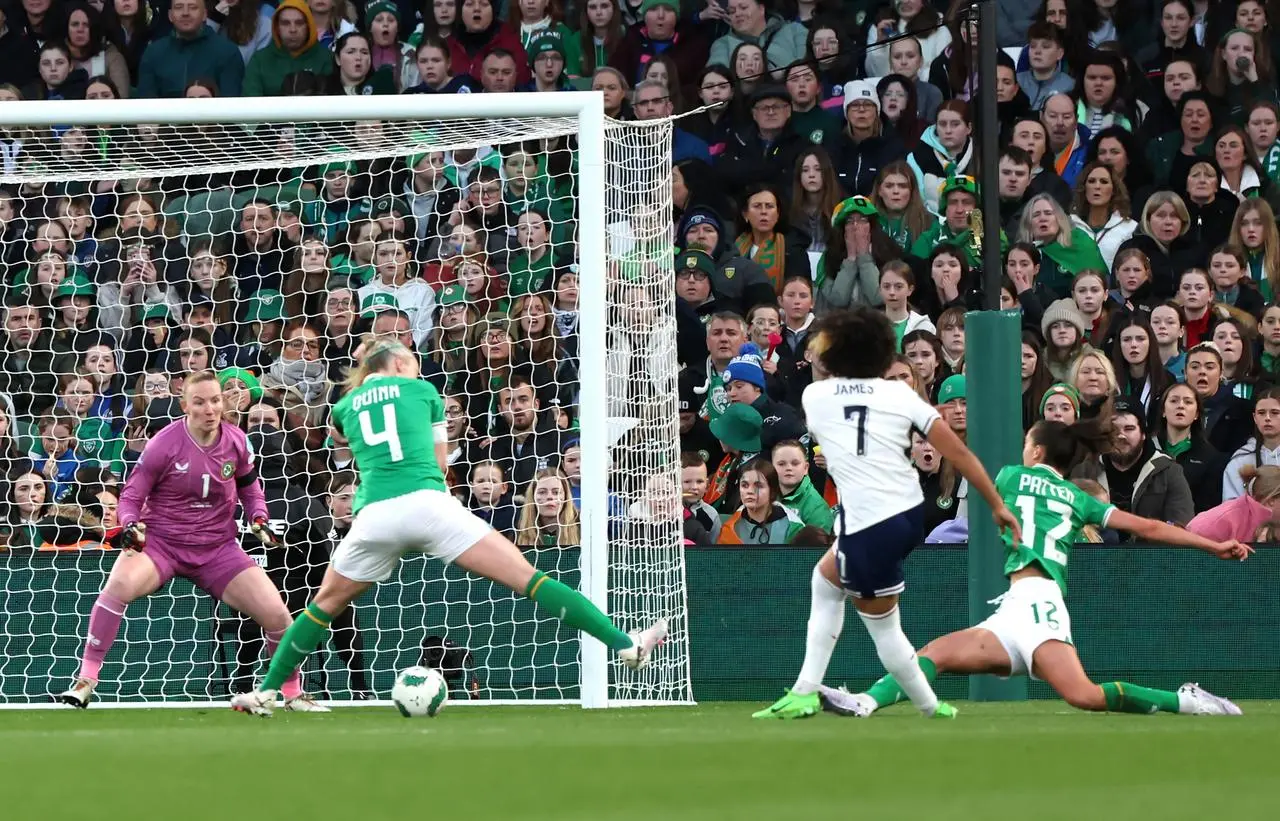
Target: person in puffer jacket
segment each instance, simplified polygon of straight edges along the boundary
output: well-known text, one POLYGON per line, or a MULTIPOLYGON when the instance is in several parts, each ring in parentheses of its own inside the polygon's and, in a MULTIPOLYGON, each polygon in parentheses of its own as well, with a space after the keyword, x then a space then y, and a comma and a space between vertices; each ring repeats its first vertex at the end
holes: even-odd
POLYGON ((738 487, 742 506, 725 520, 717 542, 723 545, 787 545, 805 525, 795 513, 780 503, 782 495, 777 473, 766 458, 756 458, 742 470, 738 487))

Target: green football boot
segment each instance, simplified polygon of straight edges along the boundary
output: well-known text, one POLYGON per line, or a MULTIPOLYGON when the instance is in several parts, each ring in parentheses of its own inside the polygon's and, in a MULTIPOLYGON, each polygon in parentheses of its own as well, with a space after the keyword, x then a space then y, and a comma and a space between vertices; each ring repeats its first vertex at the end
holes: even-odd
POLYGON ((797 694, 789 690, 785 695, 769 707, 755 713, 751 716, 756 719, 792 719, 812 717, 822 711, 818 693, 797 694))
POLYGON ((959 711, 955 708, 947 703, 943 702, 939 702, 935 711, 930 717, 938 719, 955 719, 959 711))

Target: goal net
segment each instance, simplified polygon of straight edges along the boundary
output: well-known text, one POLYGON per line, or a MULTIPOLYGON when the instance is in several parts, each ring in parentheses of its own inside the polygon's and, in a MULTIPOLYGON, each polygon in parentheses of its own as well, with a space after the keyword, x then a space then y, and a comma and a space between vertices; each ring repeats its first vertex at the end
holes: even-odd
MULTIPOLYGON (((596 93, 430 97, 5 103, 0 109, 0 263, 3 267, 3 333, 0 348, 0 451, 4 507, 0 579, 0 706, 45 705, 76 676, 91 609, 119 553, 103 546, 113 527, 116 501, 149 438, 182 415, 177 398, 188 375, 206 368, 218 373, 227 420, 249 432, 280 548, 266 549, 242 528, 241 544, 268 573, 295 615, 318 586, 333 546, 350 525, 355 470, 349 452, 328 438, 328 412, 365 335, 398 339, 419 353, 423 373, 445 396, 452 492, 517 543, 536 567, 585 593, 628 631, 667 617, 673 634, 649 669, 636 674, 619 666, 598 643, 558 624, 521 596, 420 555, 406 556, 393 577, 362 598, 302 670, 305 690, 338 703, 385 698, 397 671, 422 662, 442 669, 457 701, 610 704, 691 702, 680 520, 669 125, 606 121, 596 93)), ((131 604, 102 669, 94 703, 136 706, 216 704, 260 678, 267 657, 261 630, 181 577, 131 604)))

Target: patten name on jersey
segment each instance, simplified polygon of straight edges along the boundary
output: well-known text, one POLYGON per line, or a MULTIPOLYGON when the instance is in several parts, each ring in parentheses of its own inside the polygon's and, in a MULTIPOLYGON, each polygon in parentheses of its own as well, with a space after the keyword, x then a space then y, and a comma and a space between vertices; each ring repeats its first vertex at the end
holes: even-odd
POLYGON ((858 383, 840 382, 835 385, 835 396, 850 395, 868 395, 876 393, 874 387, 868 384, 858 383))
POLYGON ((394 399, 401 398, 400 385, 380 385, 372 387, 368 390, 354 396, 352 400, 352 410, 357 411, 365 406, 394 399))
POLYGON ((1036 495, 1047 495, 1056 497, 1066 502, 1075 503, 1075 495, 1071 490, 1047 479, 1030 474, 1025 473, 1020 476, 1018 488, 1020 492, 1026 491, 1036 495))

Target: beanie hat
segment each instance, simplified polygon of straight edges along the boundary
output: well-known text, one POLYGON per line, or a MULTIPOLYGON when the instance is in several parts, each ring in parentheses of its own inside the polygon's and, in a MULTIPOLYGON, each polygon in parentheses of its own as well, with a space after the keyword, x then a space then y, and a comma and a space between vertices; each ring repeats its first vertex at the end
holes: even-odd
POLYGON ((1046 390, 1039 404, 1039 414, 1042 419, 1045 414, 1045 407, 1049 399, 1056 396, 1063 396, 1070 402, 1078 418, 1080 407, 1080 397, 1079 393, 1075 387, 1067 383, 1056 383, 1046 390))
POLYGON ((715 212, 708 208, 703 207, 694 209, 686 214, 682 222, 682 227, 680 239, 682 241, 684 237, 692 227, 700 225, 711 225, 722 238, 725 234, 722 220, 715 212))
POLYGON ((550 53, 556 53, 563 58, 565 54, 565 49, 561 35, 554 31, 544 31, 534 36, 528 45, 527 54, 530 66, 532 66, 540 55, 550 53))
POLYGON ((640 6, 639 12, 641 17, 650 10, 659 7, 664 6, 671 9, 678 14, 680 10, 678 0, 644 0, 640 6))
POLYGON ((843 105, 845 109, 856 102, 864 101, 873 103, 879 111, 880 101, 875 87, 865 80, 854 80, 845 84, 843 92, 843 105))
POLYGON ((395 18, 398 24, 402 25, 400 10, 398 5, 392 0, 374 0, 367 5, 365 13, 366 26, 371 25, 378 14, 385 12, 392 14, 395 18))
POLYGON ((765 380, 760 352, 756 345, 752 343, 747 343, 741 346, 739 355, 733 358, 724 372, 724 376, 726 384, 733 381, 743 381, 765 390, 765 380))
POLYGON ((263 392, 260 381, 253 373, 243 368, 234 367, 224 369, 216 373, 219 386, 225 388, 228 381, 235 379, 241 381, 245 386, 249 393, 251 401, 256 402, 262 398, 263 392))
POLYGON ((1041 322, 1041 331, 1045 339, 1049 340, 1049 329, 1055 322, 1066 321, 1073 325, 1078 331, 1082 340, 1086 332, 1086 321, 1073 300, 1069 298, 1063 298, 1055 301, 1045 310, 1041 322))
POLYGON ((962 400, 966 399, 966 380, 964 374, 955 374, 946 378, 942 383, 939 391, 938 404, 943 404, 955 400, 962 400))

